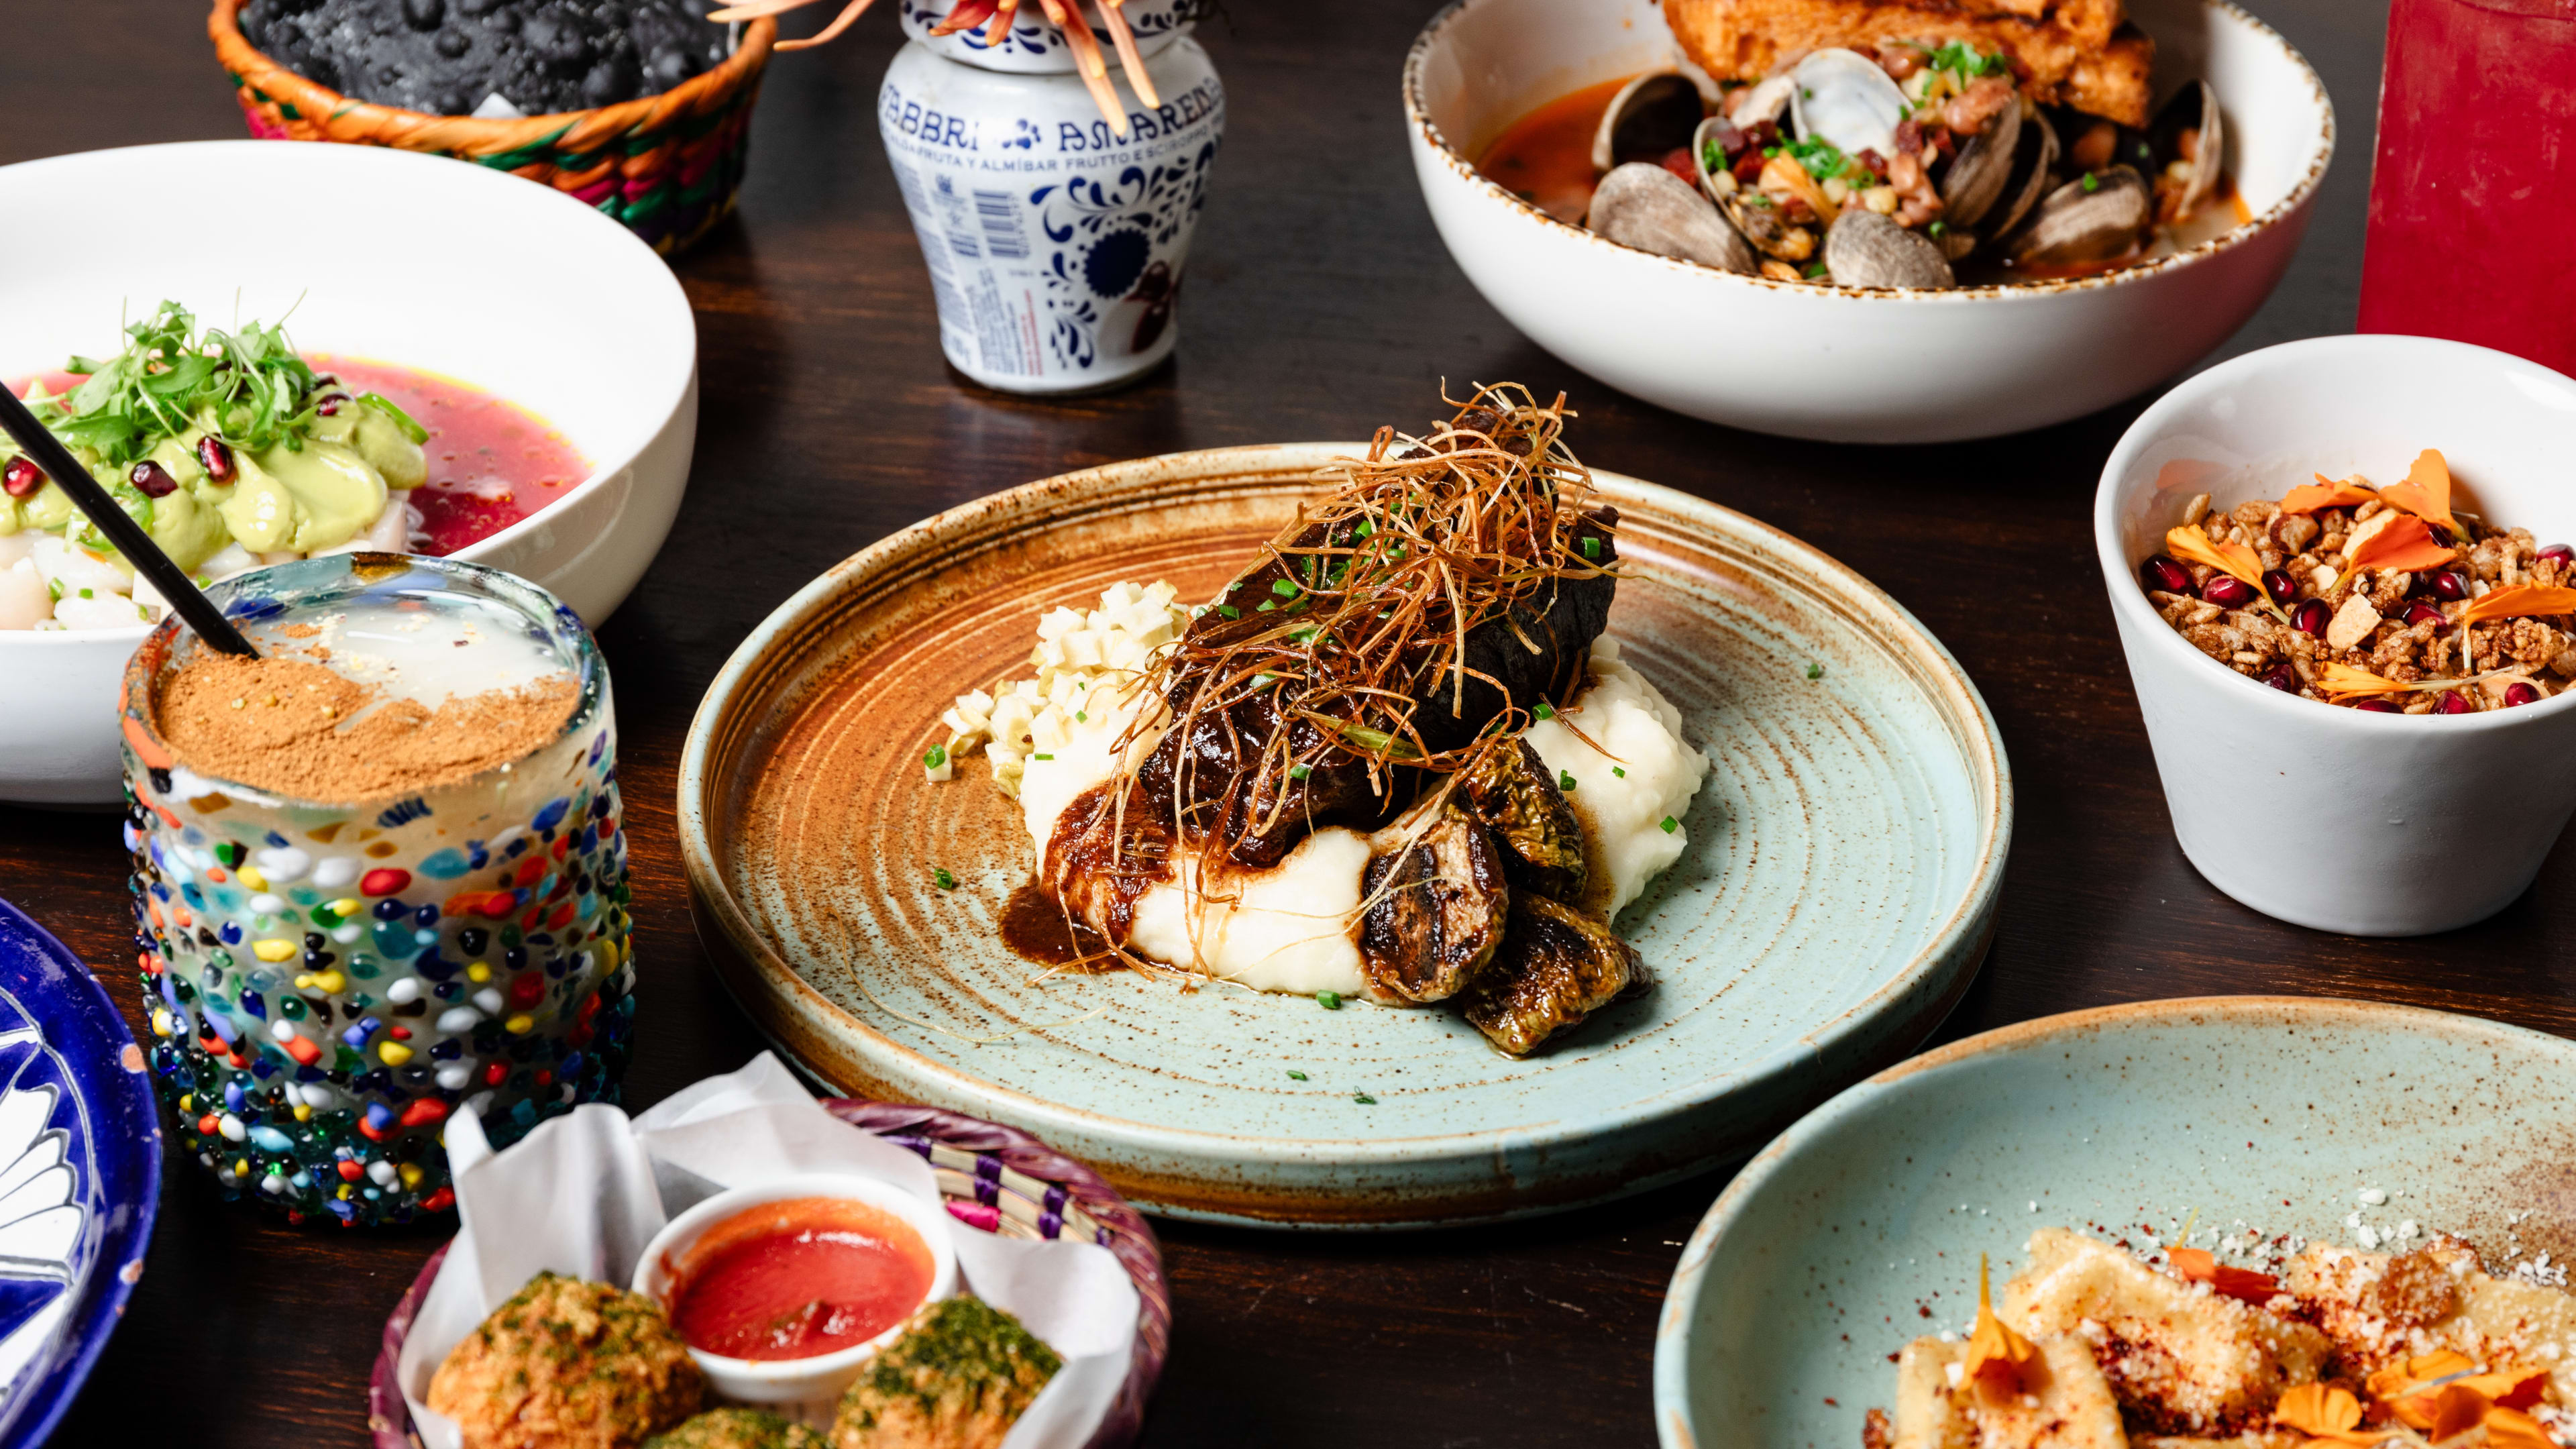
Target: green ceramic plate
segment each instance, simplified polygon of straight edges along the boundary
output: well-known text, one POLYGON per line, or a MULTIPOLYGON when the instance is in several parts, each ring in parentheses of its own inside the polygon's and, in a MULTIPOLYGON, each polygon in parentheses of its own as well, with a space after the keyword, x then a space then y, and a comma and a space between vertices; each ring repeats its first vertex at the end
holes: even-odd
POLYGON ((2412 1223, 2469 1237, 2494 1265, 2545 1252, 2560 1261, 2576 1250, 2576 1042, 2473 1018, 2401 1007, 2299 998, 2239 997, 2158 1001, 2045 1018, 1966 1039, 1883 1072, 1837 1097, 1773 1141, 1727 1188, 1687 1245, 1661 1317, 1654 1374, 1655 1417, 1663 1445, 1858 1449, 1865 1409, 1893 1402, 1892 1355, 1910 1338, 1973 1319, 1979 1253, 1990 1254, 1998 1290, 2035 1227, 2104 1225, 2167 1239, 2195 1212, 2200 1227, 2238 1224, 2361 1246, 2348 1214, 2379 1232, 2412 1223))
POLYGON ((1022 669, 1043 607, 1091 602, 1113 581, 1169 578, 1189 597, 1211 594, 1312 492, 1312 470, 1356 444, 1241 449, 1149 459, 1043 481, 941 515, 876 545, 798 593, 744 643, 703 702, 683 760, 679 820, 701 930, 745 1009, 809 1072, 846 1094, 925 1102, 1019 1125, 1096 1165, 1135 1201, 1166 1213, 1284 1225, 1396 1225, 1508 1216, 1616 1196, 1741 1155, 1836 1088, 1919 1044, 1962 992, 1986 946, 2010 828, 2009 779, 1991 718, 1953 659, 1889 598, 1827 557, 1744 516, 1632 479, 1603 475, 1628 562, 1610 633, 1686 715, 1686 735, 1717 763, 1688 820, 1689 854, 1620 924, 1649 960, 1660 985, 1529 1061, 1504 1060, 1451 1012, 1349 1006, 1113 976, 1045 979, 997 941, 999 912, 1031 866, 1018 816, 972 763, 957 782, 926 786, 917 762, 952 696, 1022 669))

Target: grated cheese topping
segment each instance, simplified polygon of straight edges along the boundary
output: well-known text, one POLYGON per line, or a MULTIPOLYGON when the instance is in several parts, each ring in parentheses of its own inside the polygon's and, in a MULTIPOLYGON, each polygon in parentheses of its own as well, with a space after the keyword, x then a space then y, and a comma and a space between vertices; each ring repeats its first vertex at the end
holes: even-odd
POLYGON ((1035 674, 960 696, 940 720, 949 731, 941 766, 925 768, 933 781, 950 778, 955 758, 982 749, 989 759, 994 783, 1015 799, 1028 757, 1053 752, 1081 723, 1090 696, 1100 685, 1127 682, 1143 673, 1178 640, 1198 610, 1177 604, 1178 591, 1166 581, 1144 585, 1122 581, 1102 593, 1100 608, 1084 611, 1060 607, 1040 616, 1029 662, 1035 674))

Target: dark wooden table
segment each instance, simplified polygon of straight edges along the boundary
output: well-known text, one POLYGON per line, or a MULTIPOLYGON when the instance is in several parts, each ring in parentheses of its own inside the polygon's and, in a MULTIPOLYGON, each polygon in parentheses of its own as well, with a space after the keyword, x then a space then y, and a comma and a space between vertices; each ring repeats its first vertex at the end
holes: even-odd
MULTIPOLYGON (((895 45, 891 16, 873 15, 838 46, 772 66, 740 217, 677 267, 700 316, 705 387, 697 476, 658 566, 601 635, 618 679, 643 981, 632 1104, 741 1063, 762 1045, 714 978, 691 930, 672 824, 674 770, 695 701, 740 637, 808 577, 903 524, 981 494, 1061 470, 1174 449, 1365 435, 1381 422, 1426 420, 1440 380, 1517 380, 1576 399, 1581 453, 1590 463, 1679 486, 1775 523, 1859 568, 1918 614, 1964 660, 1999 718, 2019 786, 2017 830, 1993 954, 1943 1037, 2088 1005, 2191 993, 2292 992, 2420 1002, 2576 1035, 2576 967, 2560 945, 2576 922, 2576 857, 2559 857, 2525 898, 2483 926, 2430 940, 2386 943, 2316 934, 2256 916, 2207 887, 2177 851, 2093 563, 2088 517, 2099 464, 2141 402, 2019 439, 1926 448, 1837 447, 1752 436, 1681 419, 1612 394, 1526 342, 1476 295, 1446 257, 1419 202, 1403 144, 1398 69, 1431 0, 1239 0, 1203 33, 1231 91, 1231 132, 1196 245, 1178 362, 1116 397, 1037 404, 980 391, 941 365, 929 286, 871 119, 877 80, 895 45)), ((1720 1173, 1603 1207, 1505 1227, 1404 1235, 1299 1235, 1163 1225, 1177 1316, 1175 1351, 1149 1423, 1154 1445, 1601 1445, 1650 1443, 1648 1385, 1656 1311, 1682 1240, 1725 1181, 1720 1173)), ((217 1201, 190 1164, 174 1162, 148 1269, 118 1334, 57 1443, 358 1444, 381 1319, 443 1233, 298 1229, 217 1201)), ((195 0, 11 0, 0 50, 0 163, 89 148, 240 133, 195 0)), ((2352 326, 2384 0, 2254 0, 2329 81, 2343 138, 2302 255, 2228 353, 2352 326)), ((0 889, 98 965, 130 1013, 135 1007, 122 858, 112 817, 0 810, 0 889)), ((242 219, 168 217, 143 197, 101 198, 80 221, 187 231, 242 219)))

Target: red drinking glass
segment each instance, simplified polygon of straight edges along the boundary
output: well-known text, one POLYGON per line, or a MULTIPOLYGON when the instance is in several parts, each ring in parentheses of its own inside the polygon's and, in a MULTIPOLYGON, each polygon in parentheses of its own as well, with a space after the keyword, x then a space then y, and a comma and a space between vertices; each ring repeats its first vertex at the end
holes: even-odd
POLYGON ((2576 372, 2576 189, 2568 183, 2576 171, 2576 0, 2392 0, 2359 314, 2358 330, 2451 338, 2503 350, 2566 372, 2576 372))

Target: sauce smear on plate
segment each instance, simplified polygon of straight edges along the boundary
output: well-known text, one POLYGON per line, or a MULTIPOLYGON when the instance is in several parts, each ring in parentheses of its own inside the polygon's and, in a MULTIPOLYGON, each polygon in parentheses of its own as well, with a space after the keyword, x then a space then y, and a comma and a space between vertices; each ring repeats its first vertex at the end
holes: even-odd
POLYGON ((719 1222, 693 1245, 671 1308, 674 1327, 691 1347, 732 1358, 769 1361, 815 1357, 866 1342, 907 1319, 923 1302, 935 1273, 928 1249, 906 1223, 874 1207, 838 1198, 810 1197, 762 1204, 719 1222))

